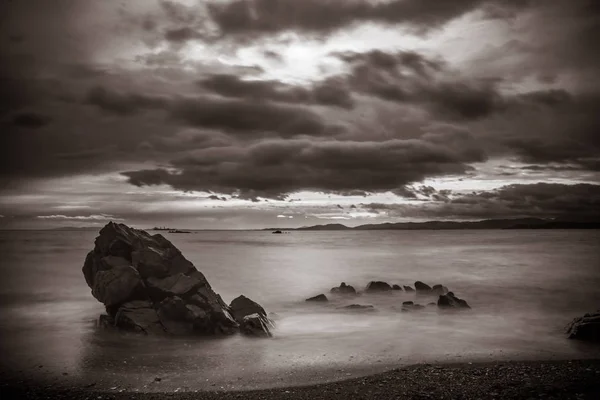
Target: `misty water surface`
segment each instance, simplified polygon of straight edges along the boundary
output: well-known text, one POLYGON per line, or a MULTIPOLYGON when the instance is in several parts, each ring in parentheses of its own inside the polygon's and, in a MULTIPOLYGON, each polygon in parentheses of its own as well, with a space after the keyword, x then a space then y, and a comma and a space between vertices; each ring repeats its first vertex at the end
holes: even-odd
POLYGON ((577 358, 598 355, 598 349, 564 339, 563 327, 575 316, 597 309, 600 304, 600 231, 496 231, 424 231, 296 232, 286 235, 273 235, 268 232, 221 231, 186 234, 165 234, 206 276, 213 287, 227 302, 243 293, 277 315, 277 327, 272 340, 254 340, 238 336, 224 339, 155 338, 97 332, 95 321, 104 308, 91 295, 80 270, 86 254, 92 247, 96 232, 33 231, 0 232, 0 249, 2 256, 0 288, 3 370, 36 370, 49 376, 65 372, 75 378, 94 379, 101 375, 128 375, 133 386, 146 384, 156 374, 170 374, 180 380, 219 382, 225 384, 264 379, 265 385, 276 385, 268 375, 307 369, 323 371, 319 378, 328 379, 329 371, 348 371, 424 361, 459 361, 469 359, 544 358, 577 358), (360 290, 371 280, 384 280, 392 284, 413 285, 415 280, 446 285, 474 308, 469 312, 439 314, 435 308, 416 313, 401 313, 401 301, 412 300, 424 304, 436 300, 399 292, 386 295, 363 295, 354 299, 335 298, 327 305, 305 303, 303 299, 324 292, 344 281, 360 290), (378 311, 368 313, 345 312, 336 308, 353 303, 374 305, 378 311))

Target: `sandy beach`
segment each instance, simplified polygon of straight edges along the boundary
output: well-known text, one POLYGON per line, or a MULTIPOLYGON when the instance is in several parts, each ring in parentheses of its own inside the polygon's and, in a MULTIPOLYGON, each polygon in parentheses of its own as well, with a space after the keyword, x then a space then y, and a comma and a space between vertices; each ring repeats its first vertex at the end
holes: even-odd
POLYGON ((42 385, 28 379, 6 378, 0 387, 0 397, 8 399, 18 398, 27 399, 97 399, 101 400, 140 399, 303 399, 479 399, 487 398, 502 399, 526 399, 535 398, 558 399, 597 399, 600 394, 600 360, 565 360, 561 361, 517 361, 450 364, 420 364, 391 370, 380 374, 324 384, 249 391, 188 391, 179 388, 172 391, 161 391, 158 387, 156 392, 140 392, 119 390, 103 391, 90 387, 66 386, 59 379, 52 384, 42 385))

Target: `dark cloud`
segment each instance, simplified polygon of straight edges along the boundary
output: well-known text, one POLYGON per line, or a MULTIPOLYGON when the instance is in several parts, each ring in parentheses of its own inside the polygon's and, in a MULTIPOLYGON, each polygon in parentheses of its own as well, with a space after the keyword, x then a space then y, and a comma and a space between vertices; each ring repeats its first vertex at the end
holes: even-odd
POLYGON ((122 93, 102 87, 94 87, 89 91, 86 99, 88 103, 94 105, 107 112, 117 114, 123 116, 130 115, 145 109, 156 109, 165 108, 168 104, 168 99, 164 97, 158 96, 143 95, 131 93, 122 93))
POLYGON ((174 103, 170 111, 172 118, 190 126, 219 129, 230 131, 252 134, 275 133, 282 136, 307 135, 321 135, 327 132, 334 133, 333 128, 329 128, 326 123, 319 115, 307 108, 290 106, 265 102, 257 102, 250 99, 216 99, 203 97, 180 99, 174 103))
POLYGON ((600 185, 585 184, 534 183, 536 184, 517 184, 504 186, 498 189, 489 191, 480 191, 464 195, 453 195, 436 201, 416 204, 373 204, 363 205, 365 209, 378 213, 385 213, 391 217, 463 219, 504 218, 531 217, 552 218, 563 220, 600 221, 600 185))
POLYGON ((432 0, 400 0, 378 1, 354 0, 305 0, 301 1, 291 0, 236 0, 225 3, 213 1, 208 3, 208 8, 213 19, 224 34, 271 34, 288 30, 317 33, 325 33, 361 22, 372 22, 386 24, 408 24, 419 31, 427 31, 477 8, 484 3, 497 3, 503 5, 513 6, 525 4, 526 1, 497 2, 477 0, 456 0, 451 2, 432 0))
POLYGON ((517 110, 512 110, 506 116, 506 120, 497 124, 504 130, 509 123, 512 130, 490 138, 490 142, 498 142, 509 148, 510 152, 524 163, 558 165, 569 166, 597 171, 600 163, 600 120, 597 116, 597 107, 600 102, 600 94, 589 95, 585 94, 575 95, 552 91, 552 92, 537 92, 527 95, 527 100, 533 100, 536 104, 543 103, 544 107, 522 107, 517 110), (549 102, 552 106, 548 107, 549 102))
POLYGON ((548 90, 533 91, 519 96, 522 100, 528 101, 539 104, 553 106, 560 105, 569 101, 573 98, 570 93, 563 89, 550 89, 548 90))
POLYGON ((398 196, 411 199, 415 199, 417 197, 416 194, 412 188, 406 186, 402 186, 394 190, 393 191, 394 194, 398 196))
POLYGON ((130 183, 138 186, 167 184, 177 189, 186 190, 208 191, 228 194, 252 192, 255 197, 278 198, 297 191, 308 190, 345 194, 358 191, 379 192, 393 190, 412 182, 417 182, 429 176, 438 176, 450 174, 461 174, 468 170, 468 163, 485 160, 485 155, 470 135, 465 132, 448 131, 428 134, 419 139, 401 140, 397 139, 378 142, 287 140, 266 140, 247 147, 220 148, 193 154, 171 162, 174 172, 163 169, 140 170, 124 172, 130 183))
POLYGON ((193 29, 189 27, 184 27, 180 28, 170 29, 165 32, 165 39, 171 42, 182 43, 194 39, 200 38, 203 36, 193 29))
POLYGON ((345 108, 352 108, 353 102, 351 95, 345 84, 342 80, 326 80, 308 88, 284 84, 278 81, 258 80, 243 80, 239 76, 219 74, 207 78, 197 83, 202 87, 225 97, 254 99, 255 100, 267 100, 279 102, 317 104, 335 106, 345 108))
POLYGON ((13 124, 20 127, 26 128, 30 128, 35 129, 40 128, 50 123, 51 119, 44 115, 32 112, 23 112, 17 114, 13 119, 13 124))
MULTIPOLYGON (((143 201, 124 192, 155 193, 164 189, 145 186, 168 185, 180 191, 209 190, 200 199, 223 199, 223 194, 254 201, 261 198, 280 199, 301 189, 352 196, 392 190, 417 205, 401 209, 407 216, 472 217, 534 215, 592 215, 597 205, 594 187, 524 185, 462 195, 422 185, 423 180, 437 176, 465 175, 460 187, 477 186, 481 181, 469 182, 469 174, 480 174, 479 178, 515 182, 532 178, 590 182, 598 179, 600 168, 598 57, 596 38, 599 32, 597 6, 589 1, 390 0, 378 1, 217 0, 186 5, 175 1, 125 3, 116 7, 110 2, 69 2, 61 8, 46 2, 0 2, 3 36, 0 51, 0 201, 8 185, 21 182, 35 189, 51 178, 93 174, 84 186, 101 176, 123 172, 128 182, 145 189, 127 186, 122 176, 106 185, 124 195, 118 205, 101 191, 82 195, 82 202, 99 200, 109 209, 86 212, 42 209, 37 215, 132 215, 143 201), (307 66, 328 79, 301 84, 286 83, 264 77, 282 76, 304 82, 318 78, 298 72, 294 53, 266 51, 311 40, 302 51, 324 44, 316 54, 361 40, 362 29, 345 31, 349 38, 330 40, 325 36, 337 29, 360 26, 369 29, 372 24, 400 24, 431 39, 423 47, 446 41, 455 52, 445 61, 431 53, 373 51, 337 54, 342 66, 328 57, 307 66), (453 29, 438 37, 438 29, 450 20, 464 38, 453 38, 453 29), (492 164, 476 165, 490 157, 515 168, 494 169, 492 164), (497 24, 477 18, 513 18, 510 24, 497 24), (195 50, 200 40, 213 59, 195 50), (480 36, 491 44, 481 51, 480 36), (459 50, 462 40, 475 46, 459 50), (24 35, 24 40, 11 40, 9 35, 24 35), (532 6, 523 13, 519 10, 526 2, 532 6), (244 64, 255 59, 262 67, 244 64), (477 9, 467 19, 455 19, 477 9)), ((19 195, 12 192, 0 214, 9 214, 19 195)), ((156 207, 167 221, 172 210, 156 207)), ((328 211, 338 212, 333 199, 328 211)), ((217 204, 236 207, 233 202, 217 204)))
POLYGON ((482 118, 505 108, 505 101, 496 89, 494 80, 486 79, 469 79, 459 76, 448 68, 442 60, 428 58, 418 53, 401 51, 393 54, 377 50, 365 53, 350 53, 336 54, 339 58, 347 62, 352 67, 348 78, 350 86, 355 90, 389 101, 408 104, 417 104, 429 108, 431 112, 443 118, 466 120, 482 118))

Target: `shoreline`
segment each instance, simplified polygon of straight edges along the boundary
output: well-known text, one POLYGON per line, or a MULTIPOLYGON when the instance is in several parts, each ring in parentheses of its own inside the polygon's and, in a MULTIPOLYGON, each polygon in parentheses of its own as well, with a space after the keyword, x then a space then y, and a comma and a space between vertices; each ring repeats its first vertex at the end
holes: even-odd
POLYGON ((144 400, 179 399, 312 399, 339 399, 362 398, 366 399, 451 398, 471 399, 480 398, 561 398, 600 398, 600 359, 529 361, 496 361, 449 363, 425 363, 399 367, 381 373, 326 383, 239 391, 216 390, 210 391, 177 389, 168 391, 147 392, 120 390, 94 390, 94 387, 66 386, 61 383, 46 385, 31 380, 15 378, 8 380, 1 379, 0 398, 47 399, 112 399, 117 400, 133 398, 144 400))

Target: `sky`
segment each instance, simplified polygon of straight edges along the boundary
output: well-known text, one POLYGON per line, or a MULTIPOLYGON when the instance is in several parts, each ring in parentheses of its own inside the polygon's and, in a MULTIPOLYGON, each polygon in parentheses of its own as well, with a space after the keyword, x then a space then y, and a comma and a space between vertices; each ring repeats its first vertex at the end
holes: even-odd
POLYGON ((600 34, 600 2, 593 0, 237 0, 173 1, 0 0, 0 229, 41 229, 57 227, 101 226, 112 220, 140 227, 164 226, 192 229, 248 229, 342 223, 350 226, 382 222, 532 217, 600 221, 600 56, 596 41, 600 34))

